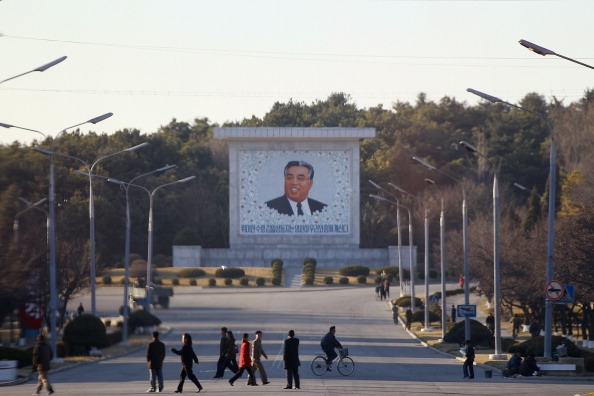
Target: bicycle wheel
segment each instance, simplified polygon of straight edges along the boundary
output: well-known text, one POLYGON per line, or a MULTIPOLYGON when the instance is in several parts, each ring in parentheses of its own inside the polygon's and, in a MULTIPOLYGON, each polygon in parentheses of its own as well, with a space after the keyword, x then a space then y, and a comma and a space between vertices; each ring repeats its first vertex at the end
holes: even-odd
POLYGON ((325 374, 327 366, 325 357, 323 356, 316 356, 313 360, 311 364, 311 368, 313 373, 317 376, 321 376, 325 374))
POLYGON ((349 376, 354 370, 355 366, 354 365, 354 361, 349 357, 340 358, 337 364, 338 371, 339 371, 341 375, 345 376, 349 376))

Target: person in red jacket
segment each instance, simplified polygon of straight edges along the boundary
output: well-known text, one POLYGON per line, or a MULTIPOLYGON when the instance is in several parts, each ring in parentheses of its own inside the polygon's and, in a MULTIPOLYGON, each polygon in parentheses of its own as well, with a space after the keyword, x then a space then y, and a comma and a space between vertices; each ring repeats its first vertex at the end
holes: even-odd
POLYGON ((249 335, 248 333, 244 333, 242 339, 242 343, 240 348, 240 352, 239 369, 235 375, 229 380, 229 384, 232 386, 235 381, 242 376, 243 372, 246 371, 248 372, 248 383, 253 386, 257 386, 253 373, 252 369, 252 365, 250 353, 251 352, 250 348, 249 335))

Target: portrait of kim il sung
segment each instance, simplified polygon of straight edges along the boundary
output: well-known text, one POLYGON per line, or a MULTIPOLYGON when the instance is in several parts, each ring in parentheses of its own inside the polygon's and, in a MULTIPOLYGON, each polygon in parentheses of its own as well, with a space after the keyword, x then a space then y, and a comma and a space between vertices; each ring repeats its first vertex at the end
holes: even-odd
POLYGON ((288 162, 284 168, 284 195, 278 197, 265 202, 268 207, 277 211, 282 214, 293 216, 299 216, 310 215, 313 213, 322 211, 328 205, 308 196, 314 182, 314 168, 310 163, 300 160, 293 160, 288 162))

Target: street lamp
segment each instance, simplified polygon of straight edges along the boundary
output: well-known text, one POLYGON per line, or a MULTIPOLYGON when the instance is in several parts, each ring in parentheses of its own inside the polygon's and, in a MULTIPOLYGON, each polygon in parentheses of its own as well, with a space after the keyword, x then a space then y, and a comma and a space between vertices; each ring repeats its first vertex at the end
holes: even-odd
MULTIPOLYGON (((397 206, 397 207, 401 207, 407 210, 409 218, 409 260, 411 271, 411 279, 413 279, 413 266, 412 262, 413 242, 412 218, 410 209, 406 206, 401 204, 397 201, 392 201, 382 196, 375 195, 373 194, 368 195, 373 199, 384 201, 397 206)), ((412 293, 413 291, 411 287, 411 309, 414 313, 415 309, 416 296, 412 293)))
POLYGON ((435 187, 440 194, 441 201, 440 224, 440 260, 441 280, 442 314, 442 340, 445 339, 446 333, 446 311, 447 307, 446 302, 446 274, 445 251, 445 230, 444 207, 444 201, 443 196, 433 180, 428 178, 424 178, 425 182, 435 187))
MULTIPOLYGON (((56 351, 57 342, 56 341, 56 313, 57 305, 56 266, 56 249, 55 226, 55 198, 54 193, 55 175, 54 155, 50 155, 50 162, 49 193, 49 235, 50 277, 50 301, 49 305, 50 317, 50 328, 51 344, 52 350, 56 351)), ((0 123, 0 127, 19 129, 34 132, 40 134, 45 138, 50 140, 51 153, 55 152, 54 151, 55 142, 61 134, 70 129, 88 123, 95 124, 111 117, 114 113, 108 113, 68 127, 62 130, 53 138, 40 131, 4 123, 0 123)), ((59 361, 57 354, 53 361, 59 361)))
POLYGON ((13 225, 14 243, 17 244, 19 239, 19 217, 26 212, 32 209, 37 209, 47 214, 45 210, 38 208, 38 206, 48 200, 44 198, 34 203, 32 203, 24 198, 18 198, 28 206, 16 214, 14 220, 13 225))
POLYGON ((594 66, 589 65, 568 57, 564 56, 553 51, 530 42, 522 39, 518 42, 523 46, 537 54, 544 56, 547 55, 553 55, 570 61, 581 65, 594 70, 594 66))
POLYGON ((129 262, 130 240, 130 231, 131 225, 129 199, 129 187, 137 180, 143 177, 156 173, 168 170, 177 166, 175 165, 168 165, 140 175, 135 177, 128 182, 124 182, 113 178, 108 178, 108 181, 118 184, 124 187, 126 196, 126 221, 125 244, 125 254, 124 263, 125 267, 124 280, 124 293, 122 313, 124 318, 122 332, 122 345, 128 345, 128 310, 129 312, 128 303, 128 284, 129 262))
POLYGON ((149 143, 145 142, 138 145, 113 153, 101 157, 91 164, 77 157, 60 153, 58 153, 38 148, 35 150, 48 155, 55 155, 76 160, 82 163, 88 171, 83 175, 88 175, 89 181, 89 212, 90 234, 89 240, 90 258, 90 278, 91 300, 91 311, 94 316, 96 313, 96 261, 95 232, 95 218, 94 201, 92 177, 93 170, 98 163, 104 159, 127 152, 131 152, 148 145, 149 143))
MULTIPOLYGON (((428 247, 429 245, 428 220, 426 206, 423 204, 424 210, 425 253, 425 302, 424 313, 425 327, 420 331, 433 331, 428 327, 429 321, 429 313, 428 309, 429 303, 428 275, 429 259, 428 247)), ((411 294, 415 297, 416 267, 412 268, 412 259, 410 260, 411 268, 410 267, 411 275, 411 294)), ((399 187, 392 183, 387 183, 393 188, 401 193, 409 196, 416 200, 420 205, 420 200, 414 195, 399 187)))
MULTIPOLYGON (((532 114, 542 119, 546 122, 549 132, 551 144, 550 143, 549 166, 549 191, 548 214, 547 251, 547 261, 546 280, 547 284, 553 279, 554 263, 554 247, 555 205, 556 183, 556 168, 554 134, 553 129, 546 115, 541 114, 514 104, 504 101, 501 99, 470 88, 467 91, 476 95, 493 103, 501 103, 532 114)), ((545 295, 544 356, 550 358, 552 351, 552 301, 545 295)))
MULTIPOLYGON (((453 180, 461 186, 463 197, 462 206, 463 228, 463 266, 464 288, 465 305, 469 305, 469 275, 468 252, 468 237, 467 233, 468 223, 468 213, 466 199, 465 189, 461 181, 443 171, 415 156, 411 159, 430 170, 435 171, 453 180)), ((469 317, 464 317, 465 329, 465 339, 470 340, 470 322, 469 317)))
MULTIPOLYGON (((514 183, 513 185, 517 188, 526 192, 530 194, 532 194, 532 190, 518 183, 514 183)), ((542 199, 542 197, 538 192, 534 192, 538 195, 538 197, 542 199)))
MULTIPOLYGON (((402 244, 400 228, 401 227, 400 220, 399 202, 398 198, 382 187, 369 179, 369 183, 376 188, 388 194, 393 197, 396 201, 397 205, 396 206, 396 210, 397 220, 396 218, 397 226, 397 245, 399 274, 400 297, 404 297, 403 280, 402 255, 402 247, 401 249, 402 244)), ((409 254, 413 254, 410 251, 409 254)))
POLYGON ((499 189, 498 184, 497 171, 492 162, 474 146, 465 141, 461 141, 460 145, 470 152, 475 153, 487 160, 487 161, 493 169, 494 174, 493 181, 493 255, 494 287, 493 297, 494 317, 494 333, 495 347, 494 354, 488 356, 491 359, 503 359, 507 355, 502 355, 501 334, 501 312, 500 261, 499 248, 500 244, 499 239, 500 222, 499 207, 499 189))
MULTIPOLYGON (((151 192, 146 187, 134 184, 129 184, 131 186, 139 188, 145 191, 149 197, 149 207, 148 230, 148 241, 147 264, 146 294, 147 298, 147 304, 146 308, 150 313, 150 307, 152 300, 151 290, 152 276, 153 239, 153 204, 155 193, 162 188, 175 184, 184 183, 189 181, 195 178, 195 176, 191 176, 158 186, 151 192)), ((111 181, 117 183, 113 178, 111 181)), ((119 184, 124 184, 120 182, 119 184)))
POLYGON ((10 80, 15 79, 21 76, 34 72, 42 72, 65 60, 68 56, 62 56, 62 57, 36 68, 26 72, 0 81, 0 84, 10 80))

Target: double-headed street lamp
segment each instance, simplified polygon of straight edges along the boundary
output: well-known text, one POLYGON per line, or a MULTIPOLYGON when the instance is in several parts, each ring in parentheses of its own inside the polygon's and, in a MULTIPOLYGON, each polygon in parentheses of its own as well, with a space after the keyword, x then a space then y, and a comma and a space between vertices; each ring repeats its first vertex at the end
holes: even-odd
MULTIPOLYGON (((412 280, 414 271, 412 253, 413 255, 413 240, 412 217, 410 208, 404 205, 400 204, 397 200, 393 201, 381 196, 373 194, 368 195, 374 199, 382 201, 387 202, 398 207, 401 207, 407 210, 409 219, 409 263, 411 275, 412 280)), ((416 297, 414 294, 414 290, 415 289, 411 288, 411 309, 414 313, 416 304, 416 297)), ((387 192, 386 190, 382 189, 380 190, 387 192)), ((401 280, 402 283, 402 277, 401 280)))
MULTIPOLYGON (((195 176, 192 176, 161 185, 150 191, 146 187, 134 184, 130 184, 130 186, 136 187, 141 189, 147 193, 149 197, 149 206, 148 229, 148 241, 147 264, 146 294, 147 302, 146 308, 150 313, 150 308, 152 301, 152 268, 153 246, 153 203, 156 192, 162 188, 172 185, 187 182, 195 178, 195 176)), ((125 183, 113 179, 109 181, 124 185, 125 183)))
MULTIPOLYGON (((435 171, 455 181, 461 187, 463 196, 462 207, 463 229, 463 266, 464 288, 465 305, 469 305, 469 274, 468 251, 468 237, 467 233, 468 223, 468 213, 466 199, 465 189, 461 181, 421 159, 415 156, 411 159, 430 170, 435 171)), ((465 339, 470 341, 470 322, 469 317, 465 316, 465 339)))
POLYGON ((35 150, 48 155, 55 155, 76 160, 82 163, 88 171, 83 175, 88 175, 89 181, 89 211, 90 235, 89 239, 90 259, 90 279, 91 301, 91 312, 94 316, 96 313, 96 258, 95 235, 95 220, 94 201, 92 177, 95 166, 104 159, 120 154, 134 151, 149 144, 150 143, 145 142, 138 145, 113 153, 101 157, 91 164, 77 157, 38 148, 35 150))
MULTIPOLYGON (((493 103, 501 103, 509 106, 532 114, 544 120, 549 130, 550 139, 549 170, 549 191, 548 214, 547 251, 547 258, 546 281, 547 285, 553 279, 554 265, 554 246, 555 206, 556 184, 556 166, 555 153, 556 155, 553 129, 546 115, 541 114, 514 104, 505 101, 501 99, 468 87, 467 91, 476 95, 493 103)), ((547 297, 545 297, 545 322, 544 329, 545 333, 544 340, 544 357, 551 357, 552 341, 552 301, 547 297)))
POLYGON ((65 60, 68 56, 62 56, 62 57, 36 68, 31 70, 6 79, 0 81, 0 85, 1 84, 8 81, 25 75, 34 72, 42 72, 65 60))
POLYGON ((131 225, 129 199, 129 188, 133 185, 135 181, 143 177, 160 172, 162 172, 170 169, 176 167, 176 165, 168 165, 137 176, 132 179, 128 182, 124 182, 113 178, 108 178, 108 181, 121 185, 125 189, 126 203, 126 220, 125 243, 125 251, 124 264, 125 268, 124 275, 124 291, 122 313, 123 317, 122 340, 121 345, 128 345, 128 314, 129 310, 128 301, 128 285, 129 263, 130 241, 130 233, 131 225))
MULTIPOLYGON (((396 201, 396 206, 397 238, 397 249, 398 257, 399 279, 400 297, 404 297, 403 280, 402 255, 402 244, 400 228, 401 227, 400 220, 399 202, 398 198, 382 187, 378 184, 369 179, 369 183, 377 189, 386 193, 393 197, 396 201)), ((410 251, 409 254, 413 254, 410 251)))
MULTIPOLYGON (((55 187, 54 155, 50 155, 50 162, 49 191, 49 232, 50 282, 50 302, 49 304, 51 345, 53 350, 56 351, 56 322, 57 300, 56 271, 56 249, 55 226, 55 197, 54 193, 55 187)), ((19 129, 34 132, 40 134, 45 138, 50 140, 51 153, 55 152, 54 148, 55 142, 61 134, 68 130, 88 123, 95 124, 111 117, 114 113, 107 113, 102 115, 68 127, 60 131, 54 138, 40 131, 8 124, 0 123, 0 127, 19 129)), ((57 357, 53 360, 58 360, 57 357)))
POLYGON ((444 201, 443 196, 437 187, 435 181, 428 178, 424 178, 425 182, 435 187, 440 194, 441 207, 440 218, 440 264, 441 276, 442 320, 442 340, 445 339, 446 333, 446 311, 447 307, 446 302, 446 274, 445 251, 445 230, 444 207, 444 201))
POLYGON ((500 276, 499 234, 500 226, 499 203, 499 191, 497 174, 497 170, 490 160, 475 147, 471 144, 465 141, 461 141, 460 145, 470 152, 475 153, 482 157, 490 164, 493 169, 494 174, 493 181, 493 255, 494 287, 493 297, 494 319, 494 331, 495 347, 494 354, 490 355, 490 359, 503 359, 506 357, 502 354, 501 335, 501 299, 500 276))
POLYGON ((544 56, 547 55, 553 55, 562 58, 594 70, 594 66, 589 65, 587 64, 568 57, 557 53, 553 51, 523 39, 518 42, 523 46, 537 54, 544 56))
MULTIPOLYGON (((433 330, 428 327, 429 323, 429 287, 428 283, 429 275, 429 239, 428 218, 426 205, 422 205, 424 209, 424 232, 425 242, 424 252, 425 290, 424 319, 424 328, 420 331, 428 332, 433 330)), ((418 197, 392 183, 387 183, 393 188, 401 193, 409 196, 416 200, 420 205, 421 203, 418 197)), ((411 294, 415 295, 416 272, 417 271, 411 268, 411 294)))

